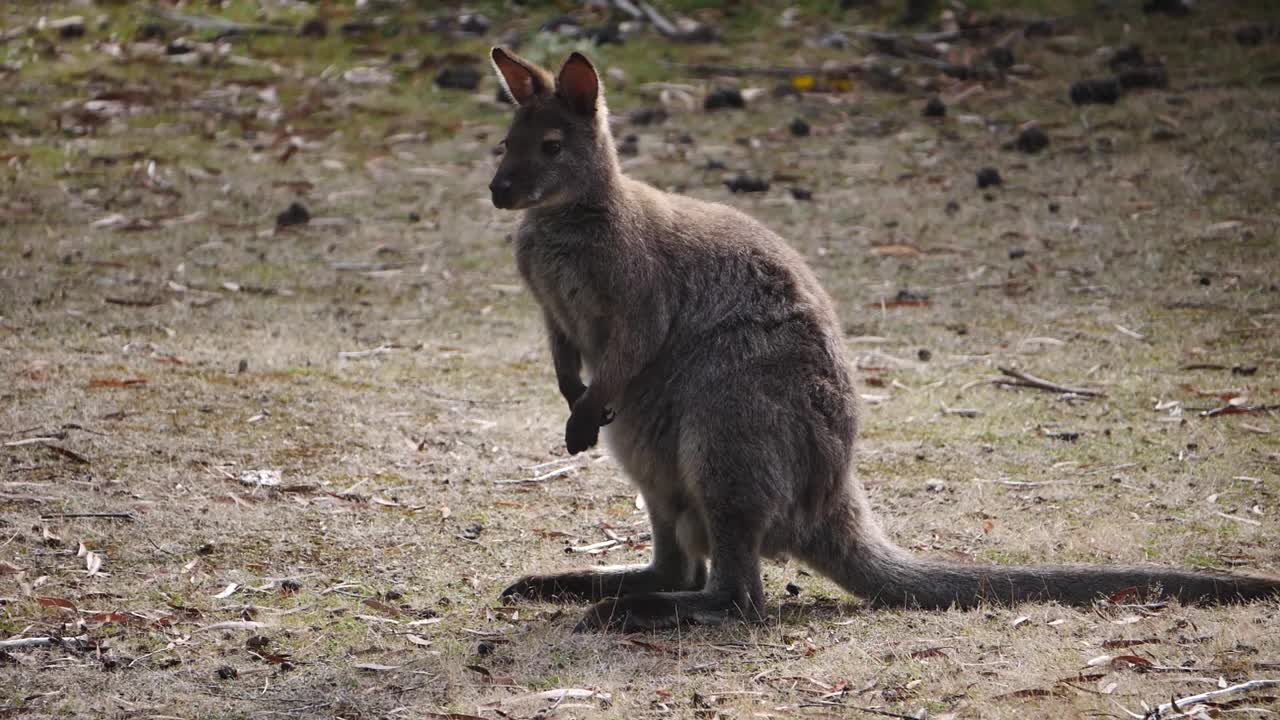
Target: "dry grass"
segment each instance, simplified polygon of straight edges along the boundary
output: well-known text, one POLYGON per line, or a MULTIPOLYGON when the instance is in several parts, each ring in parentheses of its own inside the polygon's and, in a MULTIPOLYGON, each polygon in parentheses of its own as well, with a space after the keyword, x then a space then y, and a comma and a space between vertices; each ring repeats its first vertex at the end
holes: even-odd
MULTIPOLYGON (((563 416, 531 298, 520 290, 505 238, 514 218, 492 210, 484 193, 503 116, 477 95, 360 90, 316 77, 325 58, 298 61, 308 72, 274 80, 287 107, 307 92, 357 94, 400 113, 312 119, 337 130, 280 164, 271 124, 249 136, 232 120, 165 101, 78 139, 52 129, 62 102, 118 85, 172 82, 178 99, 223 86, 231 68, 161 76, 74 45, 64 57, 36 59, 24 42, 0 47, 0 60, 30 62, 3 78, 19 103, 0 111, 0 156, 19 154, 0 174, 0 599, 0 637, 86 634, 94 648, 17 650, 0 655, 0 717, 422 717, 441 712, 494 717, 851 717, 854 706, 929 717, 1114 716, 1231 682, 1280 674, 1280 605, 1124 610, 1028 606, 942 613, 872 611, 792 563, 766 569, 775 622, 759 627, 697 628, 638 636, 571 636, 578 608, 499 604, 496 593, 516 574, 598 562, 643 562, 646 525, 624 476, 600 453, 566 476, 527 485, 528 467, 560 457, 563 416), (312 215, 342 222, 272 230, 301 179, 312 215), (106 216, 172 218, 204 215, 136 233, 89 224, 106 216), (247 488, 237 477, 252 469, 280 470, 285 491, 247 488), (636 540, 595 557, 565 551, 605 539, 604 528, 636 540), (528 694, 567 687, 609 694, 551 702, 528 694), (1138 655, 1164 671, 1098 660, 1103 655, 1138 655), (385 134, 422 129, 430 140, 387 145, 385 134), (146 187, 147 159, 176 194, 146 187), (101 572, 89 577, 79 544, 103 557, 101 572), (128 513, 133 520, 57 517, 61 513, 128 513), (256 629, 206 629, 237 619, 263 623, 256 629), (389 352, 353 360, 338 353, 386 347, 389 352)), ((982 561, 1143 562, 1280 572, 1280 422, 1270 413, 1200 417, 1230 390, 1257 404, 1280 404, 1279 165, 1277 44, 1243 51, 1227 32, 1243 16, 1205 10, 1196 22, 1132 17, 1132 39, 1169 60, 1172 87, 1081 110, 1065 103, 1065 84, 1102 66, 1093 48, 1120 39, 1119 20, 1082 20, 1075 54, 1023 43, 1016 52, 1044 75, 984 91, 935 125, 919 118, 920 99, 859 89, 847 96, 762 101, 740 115, 677 114, 667 125, 641 129, 634 175, 745 208, 783 233, 808 257, 838 303, 870 395, 859 469, 894 538, 919 552, 982 561), (740 170, 797 175, 818 201, 796 204, 780 187, 762 197, 727 195, 708 157, 740 170), (1106 398, 1080 404, 984 383, 1009 363, 1061 382, 1104 387, 1106 398), (1051 149, 1033 157, 1000 148, 1029 119, 1050 131, 1051 149), (973 187, 975 169, 996 165, 1007 183, 986 201, 973 187), (930 296, 926 308, 880 305, 904 287, 930 296), (808 116, 816 135, 798 140, 784 131, 792 116, 808 116), (922 256, 877 256, 873 245, 912 243, 922 256), (1046 438, 1045 430, 1079 432, 1074 442, 1046 438), (942 406, 978 410, 975 419, 942 413, 942 406)), ((749 46, 753 56, 800 63, 824 53, 789 47, 784 34, 749 46)), ((639 78, 656 75, 642 43, 599 53, 639 78)), ((612 96, 617 110, 644 103, 634 84, 612 96)), ((287 64, 290 44, 259 48, 287 64)), ((1266 696, 1245 706, 1278 709, 1266 696)))

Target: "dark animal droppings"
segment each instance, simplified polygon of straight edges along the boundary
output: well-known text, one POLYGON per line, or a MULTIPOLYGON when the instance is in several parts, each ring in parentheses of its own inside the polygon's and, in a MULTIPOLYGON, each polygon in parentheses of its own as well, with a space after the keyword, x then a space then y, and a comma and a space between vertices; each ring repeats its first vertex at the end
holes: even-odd
POLYGON ((976 175, 977 187, 980 189, 1001 185, 1003 181, 999 173, 995 168, 986 167, 977 171, 976 175))
POLYGON ((1003 47, 992 47, 987 54, 987 58, 999 71, 1006 71, 1014 65, 1015 61, 1013 53, 1009 48, 1003 47))
POLYGON ((1045 132, 1037 127, 1028 127, 1020 133, 1015 143, 1016 148, 1025 153, 1032 154, 1037 153, 1045 148, 1049 145, 1049 138, 1045 132))
POLYGON ((1121 87, 1119 81, 1112 78, 1096 80, 1086 80, 1078 82, 1072 85, 1069 92, 1070 99, 1075 105, 1094 104, 1115 104, 1119 99, 1121 92, 1121 87))
POLYGON ((809 123, 802 118, 797 117, 790 123, 789 128, 792 135, 798 137, 806 137, 810 135, 811 129, 809 123))
POLYGON ((277 215, 276 221, 277 227, 285 227, 305 224, 309 222, 311 216, 309 212, 304 206, 297 202, 292 202, 286 210, 277 215))
POLYGON ((149 22, 139 26, 135 34, 135 40, 139 41, 160 40, 165 40, 168 34, 166 27, 159 23, 153 22, 149 22))
POLYGON ((735 88, 723 88, 715 90, 704 98, 704 110, 731 109, 741 109, 745 108, 745 100, 739 90, 735 88))
POLYGON ((769 181, 762 179, 739 174, 738 176, 730 180, 723 182, 731 192, 737 193, 766 192, 770 186, 769 181))
POLYGON ((317 18, 312 18, 303 23, 299 32, 302 37, 317 38, 323 38, 327 36, 328 32, 328 27, 324 20, 317 18))
POLYGON ((489 31, 490 25, 490 21, 484 15, 477 13, 469 13, 461 16, 460 20, 459 29, 464 33, 475 35, 481 35, 489 31))
POLYGON ((1257 46, 1261 44, 1264 38, 1264 33, 1262 28, 1257 25, 1248 25, 1237 29, 1234 34, 1237 43, 1243 46, 1250 47, 1257 46))
POLYGON ((1136 67, 1124 70, 1118 74, 1116 80, 1123 89, 1150 88, 1162 88, 1167 86, 1168 82, 1167 73, 1163 65, 1148 65, 1141 67, 1136 67))
POLYGON ((791 187, 789 190, 793 198, 798 201, 812 201, 812 191, 803 188, 795 187, 791 187))
POLYGON ((1117 72, 1128 67, 1139 67, 1146 64, 1142 50, 1139 45, 1130 45, 1117 51, 1108 63, 1112 70, 1117 72))
POLYGON ((947 110, 947 105, 937 96, 933 96, 927 102, 923 110, 924 117, 945 117, 947 110))
POLYGON ((436 76, 434 82, 438 87, 450 89, 475 90, 479 85, 481 78, 481 73, 474 67, 467 65, 461 65, 443 68, 436 76))
POLYGON ((1147 14, 1163 14, 1175 17, 1182 17, 1190 14, 1190 8, 1184 0, 1149 0, 1143 6, 1143 12, 1147 14))

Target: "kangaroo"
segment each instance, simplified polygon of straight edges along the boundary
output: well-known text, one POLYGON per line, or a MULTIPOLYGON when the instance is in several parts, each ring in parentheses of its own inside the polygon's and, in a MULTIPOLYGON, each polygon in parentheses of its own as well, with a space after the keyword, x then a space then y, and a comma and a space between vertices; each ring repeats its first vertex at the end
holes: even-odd
POLYGON ((733 208, 660 191, 621 173, 609 127, 603 88, 592 62, 577 52, 569 56, 556 76, 502 48, 492 49, 492 63, 516 107, 499 166, 489 188, 496 208, 524 211, 514 240, 517 268, 543 313, 558 387, 569 407, 564 444, 572 455, 594 446, 601 435, 645 500, 652 527, 652 561, 646 566, 605 567, 518 579, 502 597, 595 601, 577 631, 656 629, 687 622, 705 624, 765 619, 761 558, 795 557, 847 589, 878 604, 936 609, 1042 599, 1082 605, 1129 586, 1189 602, 1245 600, 1280 594, 1280 578, 1145 567, 990 566, 918 558, 886 539, 871 511, 862 484, 851 472, 858 421, 857 395, 833 303, 798 253, 764 225, 733 208))

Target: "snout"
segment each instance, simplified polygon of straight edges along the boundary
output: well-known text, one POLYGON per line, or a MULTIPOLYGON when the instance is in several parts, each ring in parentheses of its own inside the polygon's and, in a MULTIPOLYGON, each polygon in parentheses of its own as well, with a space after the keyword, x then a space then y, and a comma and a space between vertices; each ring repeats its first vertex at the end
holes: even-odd
POLYGON ((499 177, 495 177, 489 185, 493 204, 497 209, 515 209, 515 200, 512 180, 499 177))

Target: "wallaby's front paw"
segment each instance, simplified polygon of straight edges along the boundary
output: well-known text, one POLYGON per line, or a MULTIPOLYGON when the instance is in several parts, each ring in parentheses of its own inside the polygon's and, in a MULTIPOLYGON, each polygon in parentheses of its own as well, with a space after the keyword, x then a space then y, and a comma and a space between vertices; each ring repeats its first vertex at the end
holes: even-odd
POLYGON ((607 425, 614 421, 616 414, 610 409, 606 407, 602 412, 601 416, 600 425, 602 427, 607 425))
POLYGON ((567 402, 571 413, 573 408, 587 389, 586 385, 580 383, 572 387, 561 387, 562 395, 567 402))
POLYGON ((596 445, 598 440, 601 417, 597 413, 576 409, 571 414, 566 424, 565 441, 567 450, 572 456, 596 445))

